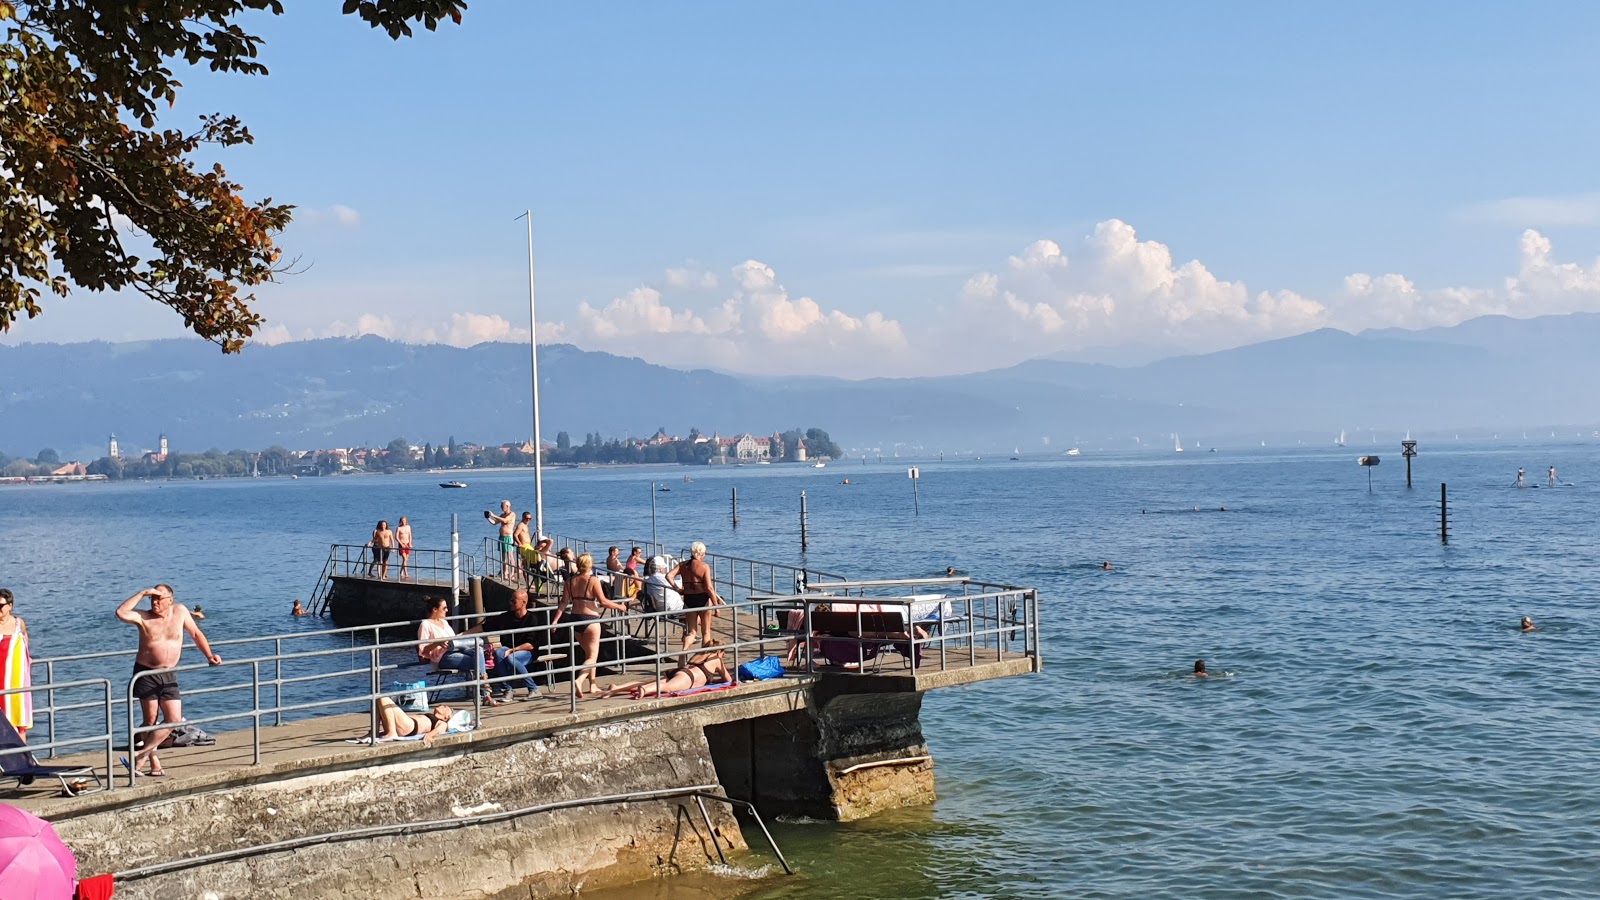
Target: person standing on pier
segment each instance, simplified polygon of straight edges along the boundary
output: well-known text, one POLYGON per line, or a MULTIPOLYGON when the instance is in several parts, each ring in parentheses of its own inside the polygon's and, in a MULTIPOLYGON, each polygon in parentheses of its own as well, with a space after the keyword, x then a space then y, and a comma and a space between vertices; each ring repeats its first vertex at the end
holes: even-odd
MULTIPOLYGON (((9 589, 0 588, 0 688, 7 689, 31 687, 31 660, 26 623, 14 614, 14 595, 9 589)), ((27 733, 33 726, 32 703, 31 693, 21 692, 0 696, 0 707, 21 738, 26 741, 27 733)))
POLYGON ((601 631, 600 618, 603 607, 626 613, 628 608, 607 598, 603 588, 593 573, 594 560, 592 554, 584 553, 577 558, 575 565, 576 574, 566 580, 552 626, 564 620, 571 628, 585 658, 583 666, 575 675, 575 691, 580 698, 584 697, 583 680, 587 674, 590 691, 599 690, 593 673, 598 659, 601 631))
POLYGON ((675 566, 666 576, 669 582, 681 577, 682 581, 681 592, 684 599, 684 629, 683 650, 687 653, 697 637, 703 647, 711 645, 711 606, 723 604, 713 585, 713 573, 704 560, 708 548, 703 542, 697 541, 691 545, 691 558, 675 566))
POLYGON ((160 724, 167 727, 143 733, 143 748, 136 751, 128 768, 136 770, 141 760, 148 760, 147 776, 158 777, 165 775, 155 751, 182 720, 181 695, 176 674, 168 671, 179 664, 183 646, 183 637, 186 632, 211 666, 222 665, 223 659, 211 650, 209 643, 185 606, 175 603, 172 588, 165 583, 138 591, 121 603, 115 613, 118 619, 139 628, 139 643, 134 665, 133 697, 140 701, 145 729, 160 724), (147 596, 151 607, 146 610, 134 608, 147 596), (144 672, 156 672, 145 677, 137 677, 144 672))
POLYGON ((405 580, 408 576, 408 562, 413 549, 413 536, 412 529, 406 516, 401 516, 396 531, 396 537, 400 561, 399 580, 405 580))
POLYGON ((387 580, 388 562, 395 543, 395 536, 388 524, 387 520, 380 520, 374 530, 370 543, 372 558, 369 564, 367 573, 369 577, 373 574, 374 566, 378 568, 378 576, 380 580, 387 580))
POLYGON ((524 511, 513 533, 513 539, 519 570, 524 580, 528 577, 528 559, 534 548, 534 541, 532 535, 532 528, 533 514, 528 511, 524 511))
POLYGON ((509 580, 513 577, 516 551, 516 547, 513 535, 516 519, 510 500, 502 500, 499 515, 485 509, 484 514, 485 518, 499 527, 499 544, 502 562, 502 578, 509 580))

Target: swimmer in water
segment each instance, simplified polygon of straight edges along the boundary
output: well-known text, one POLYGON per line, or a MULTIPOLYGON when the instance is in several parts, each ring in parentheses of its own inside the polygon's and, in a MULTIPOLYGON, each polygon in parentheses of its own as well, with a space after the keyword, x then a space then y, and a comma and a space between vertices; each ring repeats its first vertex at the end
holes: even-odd
POLYGON ((1113 569, 1112 564, 1108 561, 1103 561, 1100 567, 1103 570, 1109 571, 1113 569))
POLYGON ((957 570, 952 566, 948 566, 946 573, 946 577, 957 577, 957 570))
POLYGON ((1193 677, 1199 678, 1208 677, 1205 661, 1199 658, 1194 664, 1193 677))
POLYGON ((1520 630, 1525 633, 1533 631, 1537 629, 1533 621, 1530 617, 1522 617, 1519 624, 1520 626, 1520 630))

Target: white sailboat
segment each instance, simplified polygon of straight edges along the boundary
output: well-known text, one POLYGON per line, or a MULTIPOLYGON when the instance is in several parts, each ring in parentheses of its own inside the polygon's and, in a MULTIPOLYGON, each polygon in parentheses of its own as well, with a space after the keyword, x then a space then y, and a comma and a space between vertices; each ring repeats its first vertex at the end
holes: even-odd
POLYGON ((1346 432, 1342 428, 1336 440, 1336 446, 1342 447, 1346 445, 1346 432))
POLYGON ((1179 435, 1174 433, 1175 452, 1179 453, 1184 452, 1179 435))

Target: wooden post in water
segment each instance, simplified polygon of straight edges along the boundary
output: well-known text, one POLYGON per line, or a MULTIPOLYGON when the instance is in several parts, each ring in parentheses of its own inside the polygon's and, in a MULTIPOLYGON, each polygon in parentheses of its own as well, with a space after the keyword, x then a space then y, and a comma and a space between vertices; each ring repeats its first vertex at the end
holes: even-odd
POLYGON ((737 487, 731 488, 731 513, 732 527, 736 528, 738 524, 738 508, 737 487))
POLYGON ((1401 442, 1402 446, 1403 455, 1406 461, 1406 467, 1407 489, 1412 488, 1412 465, 1411 461, 1417 454, 1416 447, 1417 441, 1408 439, 1401 442))
POLYGON ((807 505, 806 492, 802 491, 800 497, 800 537, 801 551, 806 552, 808 548, 808 538, 807 505))
POLYGON ((1448 544, 1449 533, 1448 520, 1447 484, 1442 482, 1440 494, 1440 535, 1442 544, 1448 544))

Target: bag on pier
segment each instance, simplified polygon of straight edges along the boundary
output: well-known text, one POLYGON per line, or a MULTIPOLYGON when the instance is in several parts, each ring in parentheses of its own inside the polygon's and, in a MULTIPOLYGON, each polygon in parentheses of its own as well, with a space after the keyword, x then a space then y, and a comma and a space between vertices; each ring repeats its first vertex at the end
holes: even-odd
POLYGON ((162 743, 159 749, 172 747, 207 746, 216 744, 216 739, 197 725, 179 725, 173 729, 171 733, 162 743))
POLYGON ((391 691, 407 691, 403 695, 395 698, 399 706, 409 712, 424 712, 430 709, 427 697, 427 684, 425 680, 408 682, 396 681, 391 684, 391 691))
POLYGON ((783 677, 786 671, 780 659, 774 656, 765 655, 739 666, 738 674, 741 681, 755 681, 783 677))

